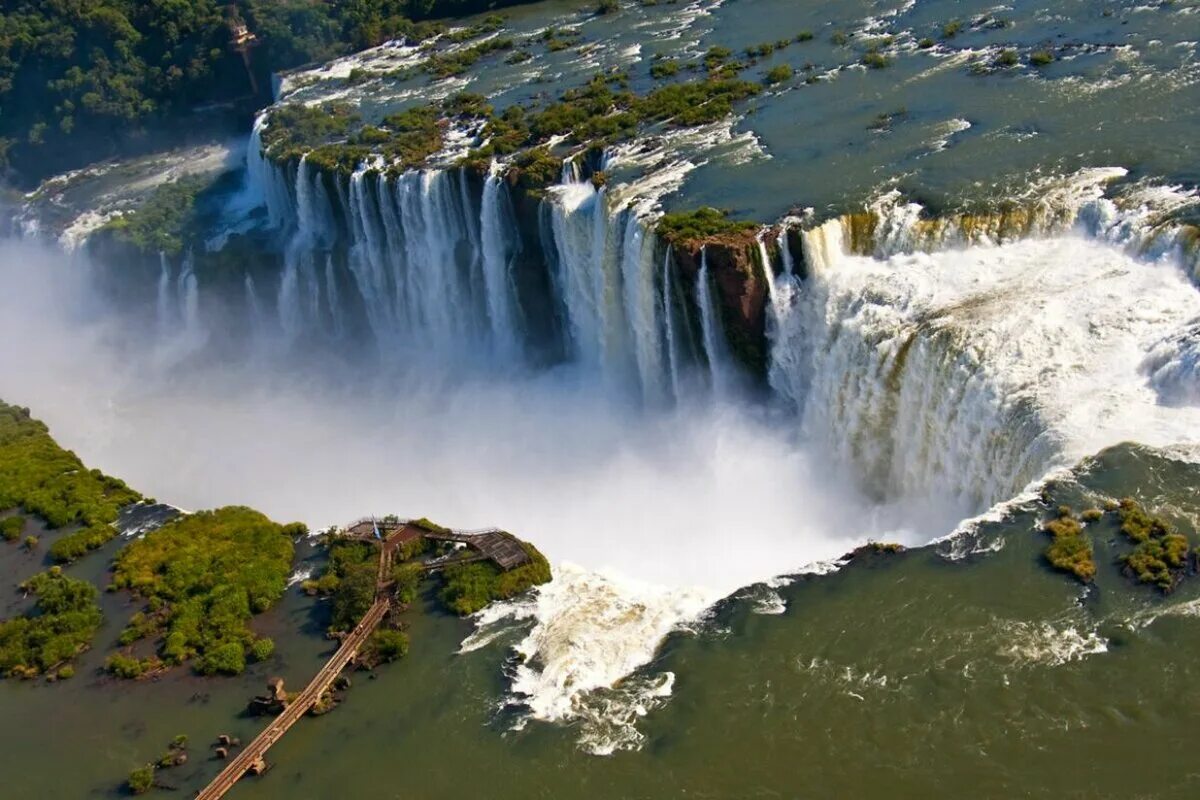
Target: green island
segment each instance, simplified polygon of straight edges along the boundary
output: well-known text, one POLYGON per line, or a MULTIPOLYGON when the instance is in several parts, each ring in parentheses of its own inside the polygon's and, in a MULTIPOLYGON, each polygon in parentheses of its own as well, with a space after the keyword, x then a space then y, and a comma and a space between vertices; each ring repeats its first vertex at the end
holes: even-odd
MULTIPOLYGON (((1090 583, 1096 576, 1096 567, 1092 544, 1084 532, 1084 526, 1069 506, 1060 506, 1056 516, 1045 523, 1042 529, 1053 537, 1052 543, 1045 548, 1044 555, 1046 559, 1055 569, 1070 573, 1084 583, 1090 583)), ((1089 512, 1085 512, 1084 520, 1093 517, 1089 512)))
POLYGON ((1124 498, 1120 502, 1116 511, 1121 524, 1120 530, 1135 546, 1133 551, 1121 557, 1121 561, 1127 574, 1141 583, 1153 584, 1165 593, 1172 591, 1182 578, 1194 557, 1187 537, 1177 531, 1167 520, 1149 513, 1133 498, 1124 498))
POLYGON ((1043 523, 1042 530, 1053 538, 1043 552, 1045 559, 1053 568, 1071 574, 1083 583, 1090 583, 1096 578, 1097 568, 1093 545, 1086 532, 1087 527, 1110 519, 1126 540, 1134 545, 1133 550, 1116 555, 1116 562, 1124 575, 1138 583, 1154 585, 1164 593, 1170 593, 1190 570, 1194 572, 1197 551, 1192 548, 1188 538, 1164 518, 1152 514, 1133 498, 1127 497, 1117 501, 1106 501, 1104 509, 1090 507, 1077 515, 1069 505, 1058 506, 1055 516, 1043 523))
POLYGON ((51 680, 74 677, 73 658, 91 646, 93 638, 102 621, 102 614, 96 601, 97 590, 90 582, 66 577, 58 566, 33 576, 20 585, 19 590, 35 596, 37 601, 26 615, 0 622, 0 675, 13 678, 33 678, 45 675, 51 680))

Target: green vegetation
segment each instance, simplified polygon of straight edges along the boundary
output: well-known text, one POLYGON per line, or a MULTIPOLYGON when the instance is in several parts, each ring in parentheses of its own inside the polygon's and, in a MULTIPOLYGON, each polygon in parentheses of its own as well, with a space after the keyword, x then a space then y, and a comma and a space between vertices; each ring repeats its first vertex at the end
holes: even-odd
POLYGON ((805 30, 798 33, 795 37, 795 41, 798 43, 806 42, 810 41, 814 39, 814 35, 811 31, 805 30))
POLYGON ((24 616, 0 622, 0 674, 11 677, 30 678, 62 668, 81 652, 88 648, 103 618, 96 602, 97 589, 89 582, 66 577, 56 566, 27 580, 21 588, 37 597, 36 605, 24 616))
POLYGON ((423 70, 434 77, 443 78, 462 74, 484 57, 493 53, 513 49, 514 41, 510 38, 492 38, 484 41, 474 46, 453 52, 442 54, 434 54, 423 64, 423 70))
POLYGON ((742 221, 735 221, 728 219, 727 212, 709 207, 703 207, 693 211, 665 214, 657 226, 657 235, 670 244, 681 244, 701 242, 724 236, 743 236, 757 229, 757 223, 742 221))
POLYGON ((117 535, 116 528, 108 524, 99 524, 77 530, 61 537, 50 546, 49 553, 52 559, 59 563, 70 563, 101 547, 117 535))
POLYGON ((669 58, 658 58, 650 65, 650 76, 656 79, 663 79, 671 77, 677 74, 679 70, 679 64, 677 60, 669 58))
POLYGON ((887 67, 890 63, 889 59, 884 55, 876 50, 870 49, 862 56, 861 61, 864 65, 872 69, 882 69, 887 67))
POLYGON ((1003 49, 998 55, 996 59, 996 64, 1001 67, 1006 68, 1017 66, 1019 63, 1019 57, 1015 49, 1003 49))
POLYGON ((941 32, 942 38, 947 39, 955 37, 962 29, 962 22, 958 20, 951 20, 943 25, 941 32))
POLYGON ((1029 59, 1030 63, 1036 67, 1042 67, 1047 66, 1055 61, 1055 57, 1052 51, 1043 49, 1034 52, 1030 54, 1029 59))
POLYGON ((794 73, 792 67, 786 64, 781 64, 772 68, 765 74, 764 81, 767 85, 777 84, 791 79, 794 73))
POLYGON ((604 15, 618 12, 621 9, 618 0, 599 0, 597 7, 597 14, 604 15))
POLYGON ((155 768, 153 764, 147 764, 131 771, 128 777, 127 782, 128 787, 131 792, 136 795, 144 794, 150 791, 154 786, 155 774, 155 768))
POLYGON ((202 674, 239 674, 244 668, 247 654, 254 656, 264 650, 246 624, 253 615, 269 609, 283 594, 294 553, 293 535, 303 528, 276 524, 260 513, 244 507, 229 507, 180 517, 127 546, 116 558, 112 587, 129 590, 147 600, 155 622, 148 624, 146 616, 136 621, 135 637, 161 632, 160 654, 168 664, 179 664, 195 657, 195 670, 202 674))
POLYGON ((1148 514, 1133 498, 1125 498, 1120 501, 1118 513, 1121 523, 1121 531, 1137 545, 1132 552, 1121 557, 1126 573, 1140 582, 1153 584, 1165 592, 1170 592, 1182 577, 1188 562, 1190 547, 1187 537, 1179 533, 1164 519, 1148 514))
POLYGON ((190 177, 162 184, 140 207, 130 213, 114 217, 103 226, 103 230, 110 232, 117 240, 125 242, 147 253, 162 252, 173 256, 183 251, 185 234, 195 221, 197 196, 207 185, 202 178, 190 177))
POLYGON ((442 573, 444 584, 438 596, 450 610, 461 615, 467 615, 480 610, 494 601, 508 599, 536 585, 548 582, 552 578, 549 563, 541 553, 528 543, 521 543, 532 560, 528 563, 508 571, 503 571, 490 562, 478 562, 447 567, 442 573))
MULTIPOLYGON (((445 25, 414 21, 480 12, 522 0, 343 0, 335 3, 301 0, 147 0, 11 0, 0 15, 0 135, 0 172, 16 167, 28 181, 150 141, 146 131, 163 127, 200 106, 255 107, 269 102, 270 73, 315 61, 325 61, 399 36, 420 41, 445 30, 445 25), (233 43, 243 26, 255 38, 249 68, 233 43)), ((458 40, 496 31, 504 22, 495 15, 449 38, 458 40)))
POLYGON ((275 158, 285 160, 298 157, 310 148, 348 137, 351 127, 361 119, 349 104, 333 103, 311 106, 294 102, 273 110, 261 135, 263 147, 275 158))
POLYGON ((19 515, 15 515, 0 520, 0 537, 9 542, 16 541, 20 536, 23 530, 25 522, 25 518, 19 515))
POLYGON ((935 43, 933 39, 929 37, 922 37, 918 42, 918 48, 923 49, 929 49, 933 47, 935 43))
POLYGON ((330 632, 347 632, 353 629, 370 608, 375 598, 379 552, 378 545, 373 542, 335 537, 328 542, 328 561, 320 579, 307 581, 302 585, 306 592, 331 597, 331 610, 330 632))
POLYGON ((110 656, 106 659, 105 670, 115 677, 130 680, 139 678, 146 674, 160 670, 163 666, 162 660, 154 657, 142 659, 117 653, 110 656))
POLYGON ((138 501, 142 497, 120 481, 95 470, 88 471, 76 455, 59 447, 51 437, 46 426, 30 416, 28 410, 0 403, 0 509, 21 507, 26 512, 41 517, 50 527, 57 528, 76 523, 91 526, 115 522, 121 507, 138 501))
POLYGON ((372 633, 364 645, 361 655, 362 660, 367 664, 374 665, 393 662, 407 655, 410 643, 409 637, 404 632, 390 629, 378 629, 372 633))
POLYGON ((1059 508, 1057 517, 1046 522, 1043 527, 1044 531, 1052 535, 1053 540, 1044 553, 1046 558, 1055 569, 1071 573, 1082 582, 1087 583, 1094 579, 1096 571, 1092 545, 1088 537, 1084 535, 1083 528, 1069 507, 1064 506, 1059 508))

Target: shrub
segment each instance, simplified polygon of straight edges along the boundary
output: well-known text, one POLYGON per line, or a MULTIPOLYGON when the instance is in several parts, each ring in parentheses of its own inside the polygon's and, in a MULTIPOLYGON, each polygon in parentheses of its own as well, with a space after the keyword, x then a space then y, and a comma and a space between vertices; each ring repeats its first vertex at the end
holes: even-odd
POLYGON ((151 764, 148 764, 130 771, 127 782, 129 790, 136 795, 145 794, 153 788, 154 784, 155 767, 151 764))
POLYGON ((117 653, 107 657, 105 664, 105 670, 113 676, 124 679, 135 679, 144 674, 147 665, 137 658, 117 653))
POLYGON ((267 661, 273 654, 275 647, 273 640, 267 637, 263 637, 255 640, 251 646, 250 651, 251 658, 256 662, 267 661))
POLYGON ((890 62, 887 57, 875 50, 871 50, 862 55, 861 62, 871 69, 881 69, 889 66, 890 62))
POLYGON ((15 515, 6 518, 0 521, 0 536, 7 541, 14 541, 18 539, 23 531, 25 522, 24 516, 15 515))
POLYGON ((831 43, 837 46, 844 46, 848 43, 849 39, 848 35, 844 32, 839 30, 834 32, 831 37, 831 43))
POLYGON ((27 551, 33 551, 38 547, 39 543, 38 537, 32 535, 24 537, 23 546, 27 551))
POLYGON ((1044 523, 1044 530, 1053 536, 1053 541, 1044 552, 1046 558, 1054 568, 1071 573, 1081 581, 1087 583, 1095 577, 1096 567, 1091 542, 1083 533, 1083 528, 1068 506, 1059 506, 1057 517, 1044 523))
POLYGON ((941 33, 943 38, 949 39, 957 35, 962 30, 962 22, 958 20, 951 20, 943 25, 941 33))
POLYGON ((1032 65, 1038 67, 1043 67, 1055 62, 1055 56, 1051 51, 1043 49, 1031 53, 1029 60, 1032 65))
POLYGON ((766 74, 764 80, 766 84, 771 85, 786 81, 792 78, 794 73, 792 67, 786 64, 781 64, 770 69, 766 74))
POLYGON ((806 42, 810 41, 814 39, 814 35, 811 31, 805 30, 798 33, 795 37, 795 41, 799 43, 802 42, 806 42))
POLYGON ((997 57, 996 62, 1000 67, 1012 67, 1019 64, 1019 58, 1017 52, 1012 49, 1005 49, 1000 52, 997 57))
POLYGON ((935 43, 933 39, 928 37, 922 37, 918 42, 918 48, 923 49, 929 49, 933 47, 935 43))
POLYGON ((597 14, 604 15, 615 13, 621 9, 618 0, 599 0, 597 7, 597 14))
POLYGON ((654 61, 650 67, 650 76, 657 79, 662 79, 676 75, 679 70, 679 65, 676 60, 667 58, 654 61))
POLYGON ((407 654, 409 647, 409 638, 404 632, 386 629, 380 629, 373 632, 364 646, 364 659, 368 664, 388 663, 398 660, 407 654))

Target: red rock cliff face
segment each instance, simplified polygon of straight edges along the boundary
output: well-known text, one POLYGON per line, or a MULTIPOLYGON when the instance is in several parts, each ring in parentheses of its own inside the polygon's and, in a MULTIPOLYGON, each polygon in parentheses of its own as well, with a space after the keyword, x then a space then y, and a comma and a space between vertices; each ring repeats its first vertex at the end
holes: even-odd
MULTIPOLYGON (((766 377, 768 353, 765 329, 766 317, 767 287, 754 232, 718 236, 707 239, 673 244, 672 254, 676 268, 688 285, 694 286, 700 270, 702 248, 706 254, 706 260, 720 310, 720 320, 734 357, 756 378, 766 377)), ((773 261, 776 256, 772 243, 767 249, 773 261)))

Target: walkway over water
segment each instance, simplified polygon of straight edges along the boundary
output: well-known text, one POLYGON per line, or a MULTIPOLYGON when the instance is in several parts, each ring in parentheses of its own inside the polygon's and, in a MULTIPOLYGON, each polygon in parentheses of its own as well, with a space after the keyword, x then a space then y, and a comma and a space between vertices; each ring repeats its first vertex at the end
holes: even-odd
POLYGON ((473 531, 456 531, 428 526, 418 522, 390 520, 380 521, 369 518, 353 523, 345 529, 344 535, 355 539, 380 542, 380 552, 374 603, 351 633, 345 637, 335 653, 300 694, 241 752, 231 760, 216 778, 196 796, 196 800, 219 800, 248 772, 260 773, 266 770, 265 752, 320 700, 343 670, 355 657, 370 635, 383 620, 391 606, 391 573, 396 551, 406 542, 422 537, 466 545, 475 551, 469 554, 456 553, 424 563, 424 570, 431 572, 453 564, 492 560, 500 569, 507 570, 528 562, 530 557, 516 537, 497 529, 473 531))

